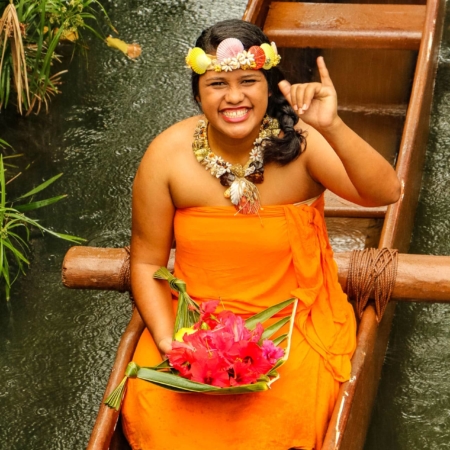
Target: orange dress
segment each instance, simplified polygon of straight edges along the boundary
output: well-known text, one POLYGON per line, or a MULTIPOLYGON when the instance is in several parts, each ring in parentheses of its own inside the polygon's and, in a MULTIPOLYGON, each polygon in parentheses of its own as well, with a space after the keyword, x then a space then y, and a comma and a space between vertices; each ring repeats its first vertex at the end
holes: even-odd
MULTIPOLYGON (((340 383, 349 379, 351 367, 350 360, 355 348, 356 328, 353 310, 337 281, 337 268, 332 256, 323 216, 323 195, 312 204, 265 206, 259 215, 236 215, 233 207, 198 207, 177 210, 174 223, 177 246, 175 275, 186 282, 189 294, 197 301, 220 299, 225 308, 247 317, 290 297, 299 299, 289 359, 279 370, 281 376, 268 391, 251 394, 224 396, 175 393, 138 379, 130 379, 122 410, 124 431, 133 449, 172 450, 247 450, 253 448, 260 450, 287 450, 292 447, 320 449, 336 399, 340 383)), ((148 331, 144 331, 132 360, 141 366, 153 366, 161 359, 148 331)))

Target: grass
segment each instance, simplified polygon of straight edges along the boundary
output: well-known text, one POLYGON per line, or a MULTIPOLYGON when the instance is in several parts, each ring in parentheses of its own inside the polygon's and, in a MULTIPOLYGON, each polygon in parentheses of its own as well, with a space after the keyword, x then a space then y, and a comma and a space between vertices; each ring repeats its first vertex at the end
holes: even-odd
MULTIPOLYGON (((0 155, 0 273, 0 279, 4 280, 6 299, 10 300, 10 292, 12 284, 16 281, 20 274, 25 274, 25 267, 30 264, 28 259, 30 235, 30 230, 35 227, 42 232, 78 244, 82 243, 84 239, 74 236, 56 232, 43 226, 39 221, 28 216, 27 213, 55 203, 63 199, 67 195, 61 195, 39 200, 34 198, 63 175, 58 174, 31 190, 11 201, 7 200, 7 185, 18 178, 22 173, 18 173, 7 182, 5 174, 7 170, 4 160, 12 157, 0 155)), ((7 143, 0 139, 0 146, 6 147, 7 143)))

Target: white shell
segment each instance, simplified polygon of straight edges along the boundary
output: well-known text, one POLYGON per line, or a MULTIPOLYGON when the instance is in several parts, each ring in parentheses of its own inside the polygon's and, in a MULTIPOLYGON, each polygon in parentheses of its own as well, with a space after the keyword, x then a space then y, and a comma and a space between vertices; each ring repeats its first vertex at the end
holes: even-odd
POLYGON ((223 61, 224 59, 236 57, 240 53, 244 50, 244 46, 238 39, 234 38, 227 38, 220 43, 217 48, 216 53, 216 57, 219 62, 223 61))
POLYGON ((230 189, 230 201, 231 201, 233 205, 239 205, 240 200, 244 192, 245 188, 245 181, 241 179, 237 179, 231 184, 230 189))
POLYGON ((277 47, 275 43, 275 42, 272 41, 271 44, 271 46, 273 50, 275 55, 278 55, 277 47))

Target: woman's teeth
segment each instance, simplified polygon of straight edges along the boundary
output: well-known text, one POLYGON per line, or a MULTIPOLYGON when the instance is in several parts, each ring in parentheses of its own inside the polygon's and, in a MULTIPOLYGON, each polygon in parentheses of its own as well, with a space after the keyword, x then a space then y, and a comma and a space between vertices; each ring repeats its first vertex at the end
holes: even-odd
POLYGON ((248 113, 248 109, 243 109, 241 110, 229 110, 223 111, 223 114, 228 117, 233 118, 241 117, 248 113))

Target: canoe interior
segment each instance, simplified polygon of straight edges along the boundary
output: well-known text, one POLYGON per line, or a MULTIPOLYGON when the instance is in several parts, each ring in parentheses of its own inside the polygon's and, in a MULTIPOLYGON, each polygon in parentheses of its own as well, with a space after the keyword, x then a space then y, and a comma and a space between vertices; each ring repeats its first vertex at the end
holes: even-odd
MULTIPOLYGON (((404 195, 397 205, 387 208, 361 208, 331 194, 326 195, 326 219, 331 243, 335 252, 382 246, 397 248, 402 252, 407 252, 409 244, 420 185, 431 103, 437 49, 440 38, 444 4, 443 0, 429 0, 425 16, 425 1, 413 1, 403 6, 406 16, 413 18, 403 25, 400 15, 393 25, 406 28, 397 32, 405 39, 392 39, 382 24, 370 37, 360 34, 353 39, 352 30, 344 29, 336 47, 324 21, 307 25, 318 35, 313 38, 324 45, 313 48, 303 48, 301 38, 294 34, 301 26, 286 12, 283 17, 283 9, 293 2, 275 3, 265 0, 250 0, 243 18, 259 25, 266 31, 266 20, 269 15, 273 33, 284 33, 276 30, 277 21, 270 11, 280 11, 278 16, 292 22, 293 37, 285 33, 290 46, 279 48, 282 59, 282 67, 291 82, 318 81, 315 59, 320 55, 324 57, 338 94, 339 113, 346 123, 370 143, 395 167, 404 185, 404 195), (417 40, 417 29, 422 27, 426 27, 417 40), (408 9, 408 4, 419 7, 408 9)), ((372 307, 367 309, 359 325, 357 350, 353 360, 352 380, 342 386, 338 400, 324 444, 323 449, 359 449, 363 447, 389 335, 395 304, 388 307, 382 322, 378 326, 372 307)), ((88 449, 129 449, 121 432, 120 421, 113 432, 117 418, 102 406, 88 449)), ((373 4, 406 4, 400 1, 369 2, 373 4)), ((107 391, 114 382, 111 378, 123 376, 113 371, 107 391)), ((307 12, 305 20, 314 15, 307 12)))

